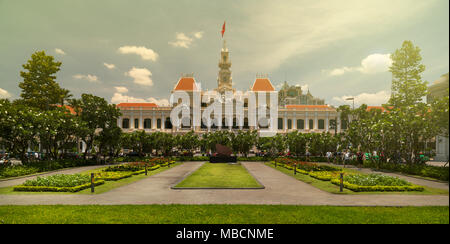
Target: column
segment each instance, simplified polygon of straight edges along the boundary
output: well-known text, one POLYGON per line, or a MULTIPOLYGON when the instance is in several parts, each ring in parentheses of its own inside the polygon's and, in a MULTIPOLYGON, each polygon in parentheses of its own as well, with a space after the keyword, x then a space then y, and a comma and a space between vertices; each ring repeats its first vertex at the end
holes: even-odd
POLYGON ((161 129, 164 130, 165 130, 165 116, 163 112, 161 112, 161 129))
POLYGON ((139 129, 144 129, 143 122, 143 117, 142 106, 140 109, 139 127, 139 129))
POLYGON ((329 113, 327 110, 326 114, 325 129, 327 133, 329 130, 329 113))
POLYGON ((134 111, 131 111, 129 128, 132 129, 134 129, 134 111))
POLYGON ((153 110, 152 119, 152 129, 156 129, 156 116, 154 111, 153 110))
POLYGON ((309 130, 309 122, 308 113, 306 110, 305 115, 304 124, 304 128, 305 130, 309 130))
POLYGON ((296 130, 297 130, 297 121, 296 112, 294 112, 293 121, 292 125, 294 126, 292 128, 296 130))
POLYGON ((317 111, 314 113, 314 129, 317 130, 318 128, 318 124, 317 111))
POLYGON ((287 119, 287 114, 285 111, 283 120, 284 126, 284 130, 285 132, 289 129, 287 127, 287 123, 288 117, 287 119))

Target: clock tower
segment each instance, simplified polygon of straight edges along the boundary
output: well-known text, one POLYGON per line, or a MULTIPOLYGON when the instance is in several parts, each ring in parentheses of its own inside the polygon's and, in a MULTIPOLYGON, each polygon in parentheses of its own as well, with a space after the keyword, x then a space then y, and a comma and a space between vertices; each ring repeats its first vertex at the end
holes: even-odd
POLYGON ((216 89, 219 93, 223 93, 226 91, 234 91, 236 90, 232 88, 232 80, 230 66, 231 68, 231 62, 229 56, 229 52, 226 46, 226 42, 224 39, 223 46, 221 51, 221 55, 220 60, 218 65, 219 69, 218 77, 217 82, 218 80, 218 88, 216 89))

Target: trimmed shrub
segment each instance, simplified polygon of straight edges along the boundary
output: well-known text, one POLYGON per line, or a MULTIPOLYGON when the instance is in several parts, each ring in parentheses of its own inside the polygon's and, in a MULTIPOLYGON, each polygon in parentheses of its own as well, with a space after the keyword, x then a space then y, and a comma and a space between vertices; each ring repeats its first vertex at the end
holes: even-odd
MULTIPOLYGON (((91 183, 70 187, 64 187, 44 186, 28 186, 22 185, 14 186, 13 190, 16 191, 37 192, 77 192, 91 187, 91 183)), ((99 180, 94 182, 95 187, 96 186, 104 184, 106 182, 103 180, 99 180)))

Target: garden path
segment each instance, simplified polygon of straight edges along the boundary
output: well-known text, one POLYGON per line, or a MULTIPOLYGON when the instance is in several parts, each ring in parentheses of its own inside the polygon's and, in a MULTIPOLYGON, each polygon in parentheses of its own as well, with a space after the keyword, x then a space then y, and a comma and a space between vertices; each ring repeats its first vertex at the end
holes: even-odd
POLYGON ((149 177, 101 194, 88 195, 78 194, 34 194, 22 195, 16 194, 0 195, 0 205, 61 204, 83 205, 88 204, 113 205, 120 204, 267 204, 300 205, 328 205, 351 206, 416 206, 436 205, 449 206, 449 195, 410 195, 392 194, 342 195, 328 193, 287 175, 260 162, 245 162, 241 163, 265 186, 265 189, 251 190, 207 190, 193 189, 174 190, 169 188, 200 167, 204 162, 187 162, 183 164, 149 177))

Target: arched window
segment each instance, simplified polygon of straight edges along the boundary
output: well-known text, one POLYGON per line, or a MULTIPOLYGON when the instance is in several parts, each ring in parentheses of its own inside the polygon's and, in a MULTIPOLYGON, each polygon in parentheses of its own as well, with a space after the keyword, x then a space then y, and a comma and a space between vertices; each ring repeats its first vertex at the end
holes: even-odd
POLYGON ((289 119, 287 121, 287 129, 292 129, 292 121, 293 120, 289 119))
POLYGON ((283 118, 278 118, 278 130, 282 130, 283 128, 283 118))
POLYGON ((323 124, 325 124, 323 119, 319 119, 318 122, 318 129, 322 129, 321 130, 325 129, 325 125, 323 124))
POLYGON ((161 129, 161 126, 162 122, 160 118, 158 118, 157 121, 157 128, 160 129, 161 129))
POLYGON ((152 120, 150 119, 144 119, 144 129, 151 129, 152 127, 152 120))
POLYGON ((172 129, 172 124, 170 118, 171 117, 167 117, 165 121, 165 128, 168 129, 172 129))
POLYGON ((234 129, 238 129, 239 128, 237 123, 237 119, 235 118, 233 118, 233 127, 234 129))
POLYGON ((122 121, 122 128, 124 129, 128 129, 129 127, 129 119, 128 118, 124 118, 122 121))
POLYGON ((311 119, 309 121, 309 128, 310 130, 314 129, 314 121, 315 120, 311 119))
POLYGON ((244 118, 244 123, 243 127, 244 129, 248 129, 249 128, 248 119, 249 118, 244 118))
POLYGON ((137 129, 139 128, 139 119, 134 119, 134 128, 137 129))
POLYGON ((302 119, 298 119, 297 122, 297 129, 299 129, 303 130, 304 128, 304 120, 302 119))

